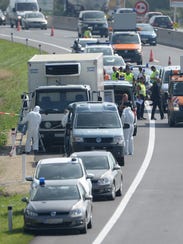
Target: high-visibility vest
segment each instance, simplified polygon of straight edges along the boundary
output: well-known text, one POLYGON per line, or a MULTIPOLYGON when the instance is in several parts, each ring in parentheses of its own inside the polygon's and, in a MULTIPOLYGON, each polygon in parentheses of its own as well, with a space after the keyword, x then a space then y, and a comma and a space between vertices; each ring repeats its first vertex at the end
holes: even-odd
POLYGON ((159 73, 156 69, 156 71, 153 71, 150 76, 150 80, 153 81, 159 77, 159 73))
POLYGON ((116 71, 117 72, 113 72, 112 76, 112 80, 118 80, 117 76, 118 72, 116 71))
POLYGON ((146 88, 144 84, 139 82, 138 86, 139 85, 140 86, 139 93, 139 94, 144 96, 145 98, 146 96, 146 88))
POLYGON ((133 73, 128 73, 130 74, 125 73, 124 77, 126 81, 130 81, 128 82, 133 83, 134 76, 133 73))
POLYGON ((118 71, 119 75, 119 79, 122 80, 126 79, 125 78, 125 73, 121 71, 118 71))

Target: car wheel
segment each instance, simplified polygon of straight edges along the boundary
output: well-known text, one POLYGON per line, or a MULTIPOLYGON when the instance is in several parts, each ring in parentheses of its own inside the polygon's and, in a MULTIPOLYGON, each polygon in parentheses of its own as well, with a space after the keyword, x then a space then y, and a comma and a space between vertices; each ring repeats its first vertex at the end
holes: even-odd
POLYGON ((90 216, 90 220, 87 226, 88 229, 91 229, 92 227, 92 216, 90 216))
POLYGON ((110 200, 115 200, 116 196, 116 190, 115 185, 113 182, 111 189, 111 193, 109 197, 110 200))
POLYGON ((122 196, 123 187, 122 178, 121 181, 120 187, 117 192, 116 195, 118 196, 122 196))

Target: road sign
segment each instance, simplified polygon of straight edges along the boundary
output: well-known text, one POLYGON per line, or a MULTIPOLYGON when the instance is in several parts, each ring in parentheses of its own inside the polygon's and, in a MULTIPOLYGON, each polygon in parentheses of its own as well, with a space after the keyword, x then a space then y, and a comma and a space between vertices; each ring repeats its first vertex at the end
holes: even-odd
POLYGON ((147 2, 145 1, 137 1, 135 4, 135 9, 137 14, 144 14, 148 11, 148 7, 149 7, 147 2))

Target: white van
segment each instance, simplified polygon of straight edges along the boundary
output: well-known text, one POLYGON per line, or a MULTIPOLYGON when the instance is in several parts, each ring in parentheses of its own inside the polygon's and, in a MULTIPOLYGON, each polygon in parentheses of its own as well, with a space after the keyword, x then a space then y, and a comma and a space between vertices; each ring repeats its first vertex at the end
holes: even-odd
POLYGON ((69 111, 68 122, 66 126, 65 147, 66 153, 69 155, 74 152, 82 151, 97 150, 106 150, 111 152, 114 156, 120 165, 124 165, 124 139, 123 128, 121 120, 119 115, 117 106, 113 103, 109 102, 80 102, 76 103, 69 104, 69 111))

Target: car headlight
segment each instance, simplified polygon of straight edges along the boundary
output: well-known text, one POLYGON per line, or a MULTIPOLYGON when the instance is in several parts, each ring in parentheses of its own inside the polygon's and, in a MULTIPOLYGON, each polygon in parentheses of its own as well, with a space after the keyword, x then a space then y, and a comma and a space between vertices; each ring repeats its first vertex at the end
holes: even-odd
POLYGON ((33 217, 35 217, 39 215, 35 212, 29 209, 26 209, 25 211, 26 215, 33 217))
POLYGON ((107 178, 102 178, 98 180, 98 184, 101 185, 109 185, 110 184, 110 180, 107 178))
POLYGON ((115 136, 113 140, 115 144, 122 144, 123 142, 123 138, 120 136, 115 136))
POLYGON ((70 212, 70 216, 73 217, 77 217, 82 216, 82 212, 81 209, 77 208, 76 209, 72 209, 70 212))
POLYGON ((82 137, 77 136, 73 138, 73 141, 76 142, 84 142, 84 141, 83 137, 82 137))
POLYGON ((137 53, 141 53, 141 48, 138 48, 137 51, 137 53))

